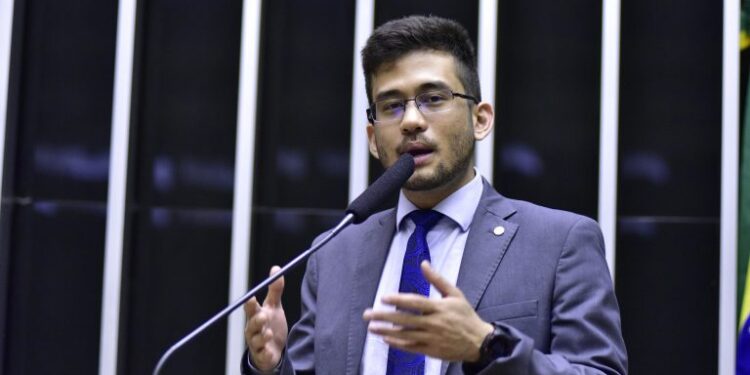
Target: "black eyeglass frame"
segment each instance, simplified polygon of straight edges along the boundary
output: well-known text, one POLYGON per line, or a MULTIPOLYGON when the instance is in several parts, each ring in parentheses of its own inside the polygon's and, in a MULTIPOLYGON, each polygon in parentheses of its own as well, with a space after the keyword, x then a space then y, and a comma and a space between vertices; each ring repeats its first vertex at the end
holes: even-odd
MULTIPOLYGON (((454 99, 457 97, 469 100, 472 100, 475 104, 479 104, 479 100, 472 96, 461 93, 455 92, 449 90, 445 90, 451 93, 454 99)), ((369 122, 373 125, 375 125, 375 112, 372 110, 376 103, 371 103, 369 108, 366 109, 367 118, 369 122)), ((419 106, 416 102, 416 98, 419 96, 434 91, 429 91, 415 96, 413 98, 402 100, 405 111, 406 106, 409 101, 414 101, 419 111, 419 106)), ((441 91, 440 89, 436 91, 441 91)))

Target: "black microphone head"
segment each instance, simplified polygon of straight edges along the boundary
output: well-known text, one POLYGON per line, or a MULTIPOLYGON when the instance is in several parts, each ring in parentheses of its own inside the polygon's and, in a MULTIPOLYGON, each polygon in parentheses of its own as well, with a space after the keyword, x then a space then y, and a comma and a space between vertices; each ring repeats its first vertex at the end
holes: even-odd
POLYGON ((395 194, 414 172, 415 166, 414 157, 410 154, 406 153, 401 156, 394 165, 389 168, 371 185, 350 204, 346 211, 354 215, 353 223, 360 223, 369 217, 387 197, 395 194))

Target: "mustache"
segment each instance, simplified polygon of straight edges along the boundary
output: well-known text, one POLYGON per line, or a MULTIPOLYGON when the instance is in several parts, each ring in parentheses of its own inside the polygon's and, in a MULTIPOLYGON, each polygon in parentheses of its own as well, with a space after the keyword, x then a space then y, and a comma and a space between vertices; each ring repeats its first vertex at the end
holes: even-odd
POLYGON ((436 144, 432 141, 421 135, 416 136, 408 137, 403 138, 401 142, 397 148, 397 152, 400 154, 405 153, 409 146, 413 144, 418 143, 427 147, 433 150, 437 149, 436 144))

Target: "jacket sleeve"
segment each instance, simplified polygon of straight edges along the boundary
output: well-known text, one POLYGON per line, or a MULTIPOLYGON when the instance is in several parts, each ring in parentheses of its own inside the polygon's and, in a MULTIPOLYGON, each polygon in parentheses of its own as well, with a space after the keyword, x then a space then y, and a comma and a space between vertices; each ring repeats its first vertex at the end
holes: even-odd
POLYGON ((318 279, 317 275, 316 256, 312 255, 307 264, 301 287, 301 314, 300 318, 290 331, 287 341, 287 346, 285 351, 281 369, 281 374, 297 374, 314 373, 315 369, 315 359, 314 336, 316 317, 317 289, 318 279))
POLYGON ((623 375, 627 373, 627 362, 625 345, 621 333, 619 309, 605 258, 603 240, 599 226, 591 219, 584 218, 579 220, 571 227, 560 253, 556 270, 551 317, 551 339, 549 354, 536 349, 533 339, 516 329, 501 322, 494 322, 506 330, 509 347, 506 351, 507 355, 496 359, 478 372, 469 364, 463 364, 463 370, 468 373, 493 374, 563 375, 574 374, 594 374, 623 375))
POLYGON ((281 374, 285 375, 314 373, 315 364, 314 359, 314 331, 316 315, 317 285, 317 271, 315 261, 315 254, 308 261, 301 288, 301 294, 302 310, 300 319, 292 328, 287 338, 287 345, 284 351, 281 362, 277 368, 268 373, 261 372, 254 368, 248 359, 246 349, 241 366, 241 374, 249 375, 281 374))

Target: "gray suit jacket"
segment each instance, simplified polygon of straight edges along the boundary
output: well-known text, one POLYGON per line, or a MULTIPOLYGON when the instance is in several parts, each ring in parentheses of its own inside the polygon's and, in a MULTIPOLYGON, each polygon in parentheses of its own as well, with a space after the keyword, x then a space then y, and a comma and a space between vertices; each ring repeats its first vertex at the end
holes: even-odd
MULTIPOLYGON (((480 373, 487 374, 625 374, 627 366, 625 346, 621 335, 619 311, 605 259, 601 231, 593 220, 577 215, 502 197, 485 180, 483 194, 471 225, 457 281, 457 285, 484 321, 499 323, 510 332, 514 346, 509 356, 498 359, 480 373), (501 226, 506 230, 500 235, 495 234, 494 229, 501 226)), ((374 215, 361 224, 349 227, 309 259, 302 287, 302 316, 290 331, 281 373, 359 374, 367 323, 362 318, 363 310, 372 306, 382 271, 395 229, 395 210, 391 209, 374 215)), ((463 374, 461 363, 445 363, 442 373, 463 374)))

